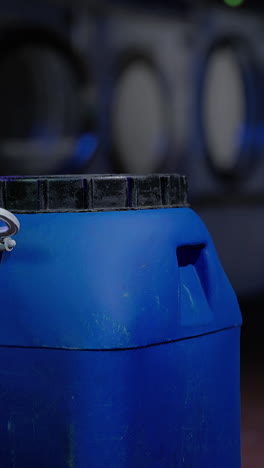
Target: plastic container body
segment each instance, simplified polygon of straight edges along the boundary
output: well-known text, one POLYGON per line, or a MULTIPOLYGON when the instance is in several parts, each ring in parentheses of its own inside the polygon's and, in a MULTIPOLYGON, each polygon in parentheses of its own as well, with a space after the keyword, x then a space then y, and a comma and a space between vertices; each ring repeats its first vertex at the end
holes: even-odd
POLYGON ((0 348, 0 373, 1 411, 0 436, 1 445, 0 458, 1 466, 8 468, 46 468, 50 467, 65 468, 135 468, 169 468, 188 467, 203 468, 209 466, 235 468, 240 467, 239 347, 239 328, 185 340, 151 347, 117 351, 77 351, 34 349, 0 348))
POLYGON ((189 208, 116 212, 32 214, 18 215, 22 230, 17 236, 17 247, 9 254, 3 253, 0 276, 3 293, 1 300, 0 359, 0 465, 6 468, 49 468, 108 468, 221 467, 240 468, 239 342, 241 318, 236 299, 218 259, 208 232, 197 215, 189 208))
POLYGON ((12 252, 3 254, 0 279, 4 294, 1 299, 1 315, 0 342, 2 346, 27 346, 66 349, 127 349, 163 343, 196 336, 240 325, 241 317, 236 298, 217 257, 211 238, 199 217, 190 208, 178 208, 108 212, 33 214, 17 215, 21 225, 21 232, 16 236, 17 246, 12 252))

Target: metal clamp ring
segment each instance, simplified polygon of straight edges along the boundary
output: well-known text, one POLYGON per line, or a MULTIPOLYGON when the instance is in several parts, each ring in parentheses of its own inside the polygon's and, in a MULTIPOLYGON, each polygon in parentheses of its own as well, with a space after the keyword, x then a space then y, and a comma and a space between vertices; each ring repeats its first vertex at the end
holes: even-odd
POLYGON ((15 241, 10 238, 11 236, 15 235, 19 232, 20 228, 20 224, 16 216, 7 210, 0 208, 0 220, 1 220, 7 225, 3 227, 0 227, 0 251, 1 251, 5 250, 10 251, 15 247, 16 243, 15 241))

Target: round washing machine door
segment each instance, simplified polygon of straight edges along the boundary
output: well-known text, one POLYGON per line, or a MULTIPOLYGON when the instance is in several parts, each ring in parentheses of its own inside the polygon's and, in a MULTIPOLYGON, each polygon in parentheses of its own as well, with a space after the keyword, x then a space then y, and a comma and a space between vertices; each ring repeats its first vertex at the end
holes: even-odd
POLYGON ((199 134, 202 139, 202 145, 210 166, 219 176, 239 177, 252 165, 254 148, 253 131, 258 118, 257 87, 257 72, 247 45, 236 41, 221 41, 212 45, 207 55, 202 72, 202 78, 199 91, 198 122, 199 134))
POLYGON ((133 173, 142 173, 155 172, 162 167, 167 156, 168 144, 168 116, 166 112, 167 102, 167 98, 163 80, 155 65, 148 60, 143 58, 135 58, 124 66, 118 76, 115 85, 113 98, 112 115, 112 133, 114 160, 118 169, 122 171, 133 173))
POLYGON ((0 100, 1 104, 0 121, 0 174, 39 174, 56 172, 61 170, 71 156, 74 146, 74 142, 80 130, 80 115, 78 103, 79 83, 73 65, 64 54, 48 45, 28 43, 17 46, 5 52, 0 59, 1 72, 0 77, 0 100))

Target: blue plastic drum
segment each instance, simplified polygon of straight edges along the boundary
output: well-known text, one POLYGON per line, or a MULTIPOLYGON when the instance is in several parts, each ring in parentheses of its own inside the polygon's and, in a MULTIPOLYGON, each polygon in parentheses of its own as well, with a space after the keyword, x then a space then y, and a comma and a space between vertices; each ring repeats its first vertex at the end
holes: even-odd
POLYGON ((0 206, 12 213, 7 231, 0 232, 1 264, 0 390, 0 466, 6 468, 239 468, 240 464, 240 402, 239 349, 241 316, 235 295, 220 264, 210 236, 199 217, 187 205, 186 178, 176 175, 124 176, 79 176, 0 179, 0 206), (19 228, 16 218, 21 222, 15 248, 12 235, 19 228))

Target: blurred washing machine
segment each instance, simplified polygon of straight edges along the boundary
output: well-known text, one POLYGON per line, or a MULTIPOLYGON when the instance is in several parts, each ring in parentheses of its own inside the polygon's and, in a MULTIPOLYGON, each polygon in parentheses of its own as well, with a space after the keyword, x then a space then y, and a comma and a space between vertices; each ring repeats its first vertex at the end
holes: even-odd
POLYGON ((241 9, 197 7, 185 15, 150 12, 131 8, 108 8, 102 16, 103 33, 100 46, 102 66, 97 68, 102 72, 100 91, 102 99, 103 127, 100 150, 87 166, 88 172, 113 172, 138 173, 163 171, 185 173, 189 180, 191 202, 205 221, 214 238, 223 264, 238 294, 247 297, 264 294, 263 266, 264 250, 262 241, 264 192, 262 188, 264 172, 263 152, 264 148, 264 64, 263 15, 241 9))
POLYGON ((93 57, 88 56, 97 41, 96 24, 89 24, 84 39, 82 12, 54 5, 52 2, 44 1, 40 2, 12 0, 0 3, 0 100, 1 104, 0 123, 0 175, 17 174, 37 174, 62 172, 84 160, 88 159, 95 149, 94 129, 95 115, 92 106, 96 86, 91 65, 93 57))
POLYGON ((103 142, 99 155, 92 159, 87 169, 92 172, 107 172, 143 173, 161 171, 183 171, 187 162, 186 157, 187 127, 188 121, 189 93, 187 93, 191 50, 191 24, 187 16, 175 11, 171 14, 166 11, 158 12, 136 8, 120 8, 114 7, 105 12, 105 33, 107 37, 107 50, 104 50, 104 57, 108 65, 105 92, 101 92, 105 99, 104 110, 105 114, 103 142))
POLYGON ((193 88, 192 111, 190 115, 192 132, 190 142, 188 177, 189 177, 191 202, 205 221, 214 239, 223 264, 238 294, 244 297, 264 295, 264 250, 263 241, 264 219, 264 192, 263 187, 264 169, 264 55, 263 16, 236 9, 221 9, 201 10, 197 16, 195 45, 193 59, 193 88))

